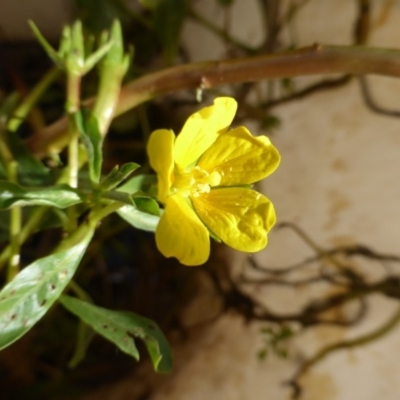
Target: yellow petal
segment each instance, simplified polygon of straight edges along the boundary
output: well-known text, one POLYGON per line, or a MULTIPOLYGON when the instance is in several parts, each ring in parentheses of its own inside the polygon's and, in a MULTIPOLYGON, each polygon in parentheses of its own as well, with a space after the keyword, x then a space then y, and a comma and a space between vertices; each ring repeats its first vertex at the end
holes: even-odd
POLYGON ((220 238, 224 242, 231 247, 238 250, 248 252, 255 252, 264 248, 267 243, 267 234, 276 221, 276 217, 273 205, 266 197, 259 193, 250 189, 238 188, 222 188, 212 190, 197 197, 192 198, 193 205, 198 215, 208 228, 220 238))
POLYGON ((157 174, 158 178, 158 195, 159 201, 165 203, 172 183, 172 178, 174 166, 174 146, 175 136, 172 131, 164 129, 153 131, 150 136, 147 147, 150 165, 157 174))
POLYGON ((227 97, 215 98, 214 105, 202 109, 190 116, 183 127, 181 132, 177 137, 175 144, 175 163, 183 170, 198 159, 204 152, 217 138, 221 134, 226 132, 231 124, 237 109, 237 103, 233 98, 227 97))
POLYGON ((196 165, 210 173, 217 171, 221 176, 220 186, 227 186, 251 184, 260 180, 271 174, 278 167, 280 160, 280 156, 277 150, 266 136, 261 136, 255 137, 244 127, 239 127, 220 136, 214 143, 202 156, 196 165))
POLYGON ((210 253, 210 243, 208 230, 200 220, 195 212, 184 198, 178 195, 173 195, 168 197, 166 204, 165 211, 160 220, 156 230, 156 243, 158 248, 165 257, 175 257, 183 264, 189 266, 201 265, 207 261, 210 253))

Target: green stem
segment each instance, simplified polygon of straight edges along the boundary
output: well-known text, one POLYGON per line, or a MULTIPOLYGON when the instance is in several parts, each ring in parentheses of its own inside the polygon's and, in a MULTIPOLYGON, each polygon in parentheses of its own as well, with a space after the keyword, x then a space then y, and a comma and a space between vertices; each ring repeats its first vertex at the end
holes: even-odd
POLYGON ((102 73, 97 97, 93 109, 93 115, 98 123, 99 132, 100 132, 103 138, 106 134, 113 118, 118 103, 118 99, 121 87, 121 83, 124 73, 118 65, 116 68, 110 68, 106 73, 102 73))
MULTIPOLYGON (((21 207, 16 206, 10 210, 10 223, 9 227, 10 245, 10 252, 8 260, 7 282, 11 281, 19 271, 20 259, 20 234, 22 222, 22 212, 21 207)), ((7 145, 7 143, 4 133, 0 137, 0 158, 5 168, 8 180, 14 183, 18 183, 18 165, 7 145)))
POLYGON ((99 207, 93 210, 91 217, 90 216, 91 223, 96 225, 103 219, 107 216, 113 213, 125 205, 124 203, 117 202, 113 202, 104 207, 99 207))
POLYGON ((94 231, 101 220, 107 216, 113 213, 123 206, 123 203, 116 202, 112 202, 106 206, 99 206, 93 209, 88 217, 87 221, 79 225, 79 227, 73 232, 57 246, 55 252, 63 251, 72 247, 80 242, 87 235, 90 230, 94 231))
POLYGON ((90 303, 93 303, 93 300, 87 292, 83 289, 73 280, 71 280, 68 285, 68 289, 72 290, 78 298, 82 300, 83 301, 90 303))
POLYGON ((68 169, 69 173, 68 180, 69 185, 73 188, 77 188, 78 186, 79 159, 79 144, 77 130, 76 125, 74 119, 74 115, 70 115, 69 135, 68 158, 68 169))
POLYGON ((49 70, 41 80, 32 90, 29 94, 17 108, 14 112, 12 116, 9 120, 7 125, 7 129, 12 132, 16 132, 23 121, 27 116, 30 111, 35 105, 43 94, 48 88, 52 82, 56 79, 60 72, 60 70, 54 67, 50 71, 49 70))
MULTIPOLYGON (((22 228, 19 232, 19 244, 22 245, 36 228, 43 218, 45 214, 48 210, 46 207, 40 207, 34 211, 31 217, 22 228)), ((4 248, 0 255, 0 270, 10 258, 12 254, 12 247, 10 243, 8 246, 4 248)))
MULTIPOLYGON (((66 110, 69 115, 69 130, 68 159, 68 184, 73 188, 78 188, 79 159, 79 145, 78 130, 76 124, 76 115, 79 111, 80 105, 80 94, 81 76, 71 73, 67 73, 67 95, 66 110)), ((68 226, 66 226, 66 231, 70 233, 74 231, 77 227, 77 214, 74 207, 70 207, 67 211, 68 217, 68 226)))
MULTIPOLYGON (((17 275, 19 271, 20 261, 20 249, 21 243, 20 238, 20 234, 22 223, 22 211, 21 207, 15 207, 10 210, 10 254, 7 275, 7 282, 9 282, 17 275)), ((11 182, 17 183, 17 164, 15 161, 11 161, 7 166, 8 177, 11 182)))
POLYGON ((69 179, 69 185, 73 188, 77 188, 78 182, 79 155, 78 138, 78 132, 75 120, 77 111, 79 113, 80 103, 80 91, 81 77, 71 73, 67 75, 67 95, 66 110, 69 115, 69 140, 68 157, 69 179))

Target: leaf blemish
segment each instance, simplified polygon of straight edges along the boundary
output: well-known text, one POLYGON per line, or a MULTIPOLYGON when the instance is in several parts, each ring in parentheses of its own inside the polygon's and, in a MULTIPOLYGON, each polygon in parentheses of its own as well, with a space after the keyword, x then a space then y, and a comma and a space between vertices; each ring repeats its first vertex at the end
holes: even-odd
POLYGON ((101 327, 104 329, 108 329, 108 325, 105 324, 101 327))
POLYGON ((60 281, 62 281, 66 279, 68 274, 67 270, 63 270, 59 273, 58 277, 60 281))
POLYGON ((47 300, 45 298, 40 304, 40 306, 44 306, 46 304, 47 300))
POLYGON ((51 284, 50 287, 53 292, 56 288, 56 285, 55 284, 51 284))

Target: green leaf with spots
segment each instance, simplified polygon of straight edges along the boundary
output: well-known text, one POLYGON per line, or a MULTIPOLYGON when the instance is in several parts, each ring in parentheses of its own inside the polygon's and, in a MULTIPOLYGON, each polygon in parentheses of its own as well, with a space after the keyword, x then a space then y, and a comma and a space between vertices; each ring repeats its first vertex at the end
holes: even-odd
POLYGON ((64 208, 83 202, 84 196, 78 191, 71 188, 67 185, 59 185, 43 188, 24 188, 16 184, 6 181, 0 181, 0 209, 6 209, 18 206, 32 206, 37 205, 54 207, 59 208, 64 208))
POLYGON ((100 335, 112 342, 122 351, 138 360, 140 356, 135 344, 134 339, 141 339, 145 344, 153 364, 154 369, 159 372, 170 372, 172 368, 172 357, 170 347, 165 337, 157 324, 148 319, 131 312, 118 311, 108 310, 66 295, 62 295, 59 300, 64 307, 77 316, 96 331, 100 335))
POLYGON ((6 285, 0 293, 0 349, 7 347, 29 331, 33 326, 49 309, 57 299, 70 281, 91 239, 93 232, 90 230, 78 245, 73 246, 67 250, 58 252, 35 261, 20 272, 11 282, 6 285))

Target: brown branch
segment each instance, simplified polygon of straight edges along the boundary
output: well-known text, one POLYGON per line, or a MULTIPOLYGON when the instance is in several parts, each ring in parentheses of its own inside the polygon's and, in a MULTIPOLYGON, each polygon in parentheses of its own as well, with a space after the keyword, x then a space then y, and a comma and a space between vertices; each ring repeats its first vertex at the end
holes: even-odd
MULTIPOLYGON (((118 115, 156 97, 183 90, 207 89, 213 87, 246 82, 253 82, 263 80, 306 75, 339 73, 346 74, 374 74, 390 76, 400 76, 400 51, 377 48, 369 48, 360 46, 348 47, 314 45, 300 49, 273 54, 232 60, 202 62, 173 67, 157 72, 148 74, 125 85, 121 91, 116 113, 118 115)), ((52 151, 58 151, 68 141, 65 133, 66 121, 62 119, 46 129, 35 133, 27 143, 31 150, 36 156, 42 156, 52 151)), ((89 106, 94 102, 92 98, 84 103, 89 106)))

